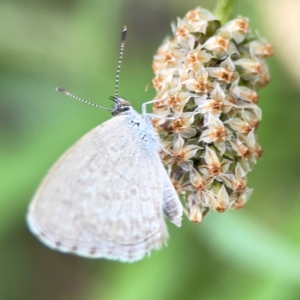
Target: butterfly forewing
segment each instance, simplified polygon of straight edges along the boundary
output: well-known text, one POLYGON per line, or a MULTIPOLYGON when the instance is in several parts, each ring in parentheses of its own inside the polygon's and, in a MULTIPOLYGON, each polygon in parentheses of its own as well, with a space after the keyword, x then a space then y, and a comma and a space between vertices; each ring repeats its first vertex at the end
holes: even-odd
POLYGON ((45 244, 60 251, 71 252, 84 256, 93 257, 103 257, 125 261, 134 261, 140 259, 154 248, 159 248, 168 236, 163 216, 163 200, 164 202, 164 212, 169 211, 170 217, 166 214, 175 225, 180 225, 182 210, 179 200, 174 199, 175 191, 164 169, 156 149, 157 145, 143 133, 141 127, 145 121, 140 117, 141 124, 132 124, 132 120, 125 114, 114 118, 97 127, 83 137, 59 159, 44 179, 31 204, 27 218, 30 228, 45 244), (170 213, 176 209, 175 216, 170 213))

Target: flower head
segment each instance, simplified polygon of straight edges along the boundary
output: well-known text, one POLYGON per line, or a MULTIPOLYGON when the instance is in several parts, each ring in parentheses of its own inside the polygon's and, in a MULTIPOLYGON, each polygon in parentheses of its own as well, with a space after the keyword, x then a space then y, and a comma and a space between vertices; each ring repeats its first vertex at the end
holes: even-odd
POLYGON ((176 189, 185 198, 185 212, 191 222, 200 223, 209 211, 223 212, 229 209, 237 209, 243 207, 253 191, 247 187, 247 175, 261 156, 262 149, 258 142, 256 131, 263 115, 257 104, 259 98, 257 90, 267 84, 270 78, 265 59, 273 55, 273 48, 266 40, 259 36, 255 37, 251 32, 248 18, 239 17, 223 24, 207 10, 199 7, 188 12, 185 17, 177 20, 177 24, 173 26, 173 37, 165 40, 154 57, 153 68, 155 75, 152 82, 157 92, 155 99, 162 99, 153 106, 154 114, 163 117, 152 121, 162 139, 162 144, 169 153, 162 152, 162 159, 169 171, 171 179, 176 189))

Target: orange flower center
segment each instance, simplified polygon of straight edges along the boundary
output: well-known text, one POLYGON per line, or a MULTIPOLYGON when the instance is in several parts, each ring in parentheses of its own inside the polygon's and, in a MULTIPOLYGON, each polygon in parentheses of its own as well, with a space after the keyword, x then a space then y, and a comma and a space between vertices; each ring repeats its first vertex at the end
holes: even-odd
POLYGON ((192 10, 188 12, 186 16, 187 20, 192 21, 190 22, 194 22, 198 20, 199 18, 197 12, 196 12, 192 10))
POLYGON ((247 33, 247 32, 249 28, 248 22, 245 20, 239 20, 238 19, 237 24, 239 28, 239 31, 243 33, 247 33))
POLYGON ((218 139, 221 139, 226 136, 226 129, 222 127, 219 128, 214 131, 214 137, 218 139))
POLYGON ((229 46, 229 42, 228 40, 224 38, 219 36, 218 38, 217 36, 217 46, 225 50, 227 50, 229 46))

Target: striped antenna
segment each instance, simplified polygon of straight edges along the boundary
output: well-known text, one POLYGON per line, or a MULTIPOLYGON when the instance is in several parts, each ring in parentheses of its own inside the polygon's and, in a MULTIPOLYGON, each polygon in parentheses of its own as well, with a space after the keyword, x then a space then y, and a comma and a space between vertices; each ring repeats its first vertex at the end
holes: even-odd
POLYGON ((119 81, 120 71, 122 60, 124 51, 126 36, 127 28, 125 25, 122 29, 121 36, 121 43, 120 50, 119 59, 117 67, 116 76, 115 96, 118 96, 119 81))
POLYGON ((79 97, 76 96, 72 94, 63 88, 58 87, 57 86, 56 91, 58 91, 65 94, 65 95, 70 96, 70 97, 80 101, 86 104, 93 106, 97 108, 100 108, 105 110, 112 111, 112 109, 109 109, 105 107, 99 105, 88 101, 79 97))

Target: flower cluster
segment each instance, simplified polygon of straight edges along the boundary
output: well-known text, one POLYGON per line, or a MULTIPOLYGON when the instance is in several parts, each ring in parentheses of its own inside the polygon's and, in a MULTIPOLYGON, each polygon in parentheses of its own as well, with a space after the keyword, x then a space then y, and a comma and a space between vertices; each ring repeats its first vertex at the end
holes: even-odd
POLYGON ((209 210, 223 212, 230 208, 235 209, 242 208, 253 190, 247 187, 247 174, 263 153, 255 132, 261 119, 261 109, 257 106, 258 98, 257 90, 269 82, 269 72, 264 60, 273 54, 273 48, 266 40, 251 34, 248 19, 239 17, 221 26, 217 18, 207 10, 199 8, 188 12, 184 18, 177 20, 177 25, 172 25, 174 37, 166 39, 159 48, 153 62, 154 77, 152 83, 157 92, 155 99, 160 100, 155 103, 153 109, 154 114, 162 117, 153 120, 153 124, 159 133, 164 148, 161 152, 162 159, 167 167, 175 189, 185 198, 185 211, 190 221, 200 223, 209 210))

